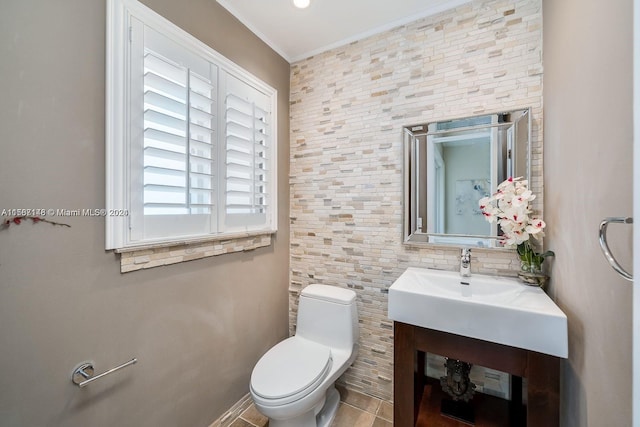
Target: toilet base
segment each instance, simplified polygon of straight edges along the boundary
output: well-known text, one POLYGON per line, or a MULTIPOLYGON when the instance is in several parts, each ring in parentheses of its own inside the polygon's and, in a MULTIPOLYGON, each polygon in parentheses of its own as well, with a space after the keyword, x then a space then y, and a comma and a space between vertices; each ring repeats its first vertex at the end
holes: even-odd
POLYGON ((331 385, 327 391, 325 396, 324 403, 319 412, 316 413, 317 409, 308 412, 292 419, 277 419, 269 418, 269 427, 328 427, 334 419, 337 412, 340 400, 340 395, 334 385, 331 385))
POLYGON ((340 396, 339 393, 335 387, 335 385, 333 385, 327 390, 326 401, 324 405, 321 410, 316 417, 316 423, 317 427, 328 427, 334 419, 337 412, 340 400, 340 396))

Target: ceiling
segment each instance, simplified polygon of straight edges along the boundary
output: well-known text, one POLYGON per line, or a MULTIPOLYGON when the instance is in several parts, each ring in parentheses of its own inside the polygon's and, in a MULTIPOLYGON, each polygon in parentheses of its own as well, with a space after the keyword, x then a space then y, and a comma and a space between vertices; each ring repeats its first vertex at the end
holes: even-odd
POLYGON ((291 63, 319 53, 372 35, 445 10, 456 7, 472 0, 311 0, 310 6, 305 9, 299 9, 294 6, 292 0, 216 0, 273 49, 291 63))

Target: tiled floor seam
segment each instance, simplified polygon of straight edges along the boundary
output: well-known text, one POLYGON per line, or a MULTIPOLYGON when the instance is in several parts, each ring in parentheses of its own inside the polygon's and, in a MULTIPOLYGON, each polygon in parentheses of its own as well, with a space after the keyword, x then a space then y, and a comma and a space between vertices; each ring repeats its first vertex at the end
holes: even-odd
POLYGON ((354 405, 344 401, 340 401, 340 403, 360 411, 364 412, 377 416, 377 409, 376 407, 376 412, 371 412, 354 405))

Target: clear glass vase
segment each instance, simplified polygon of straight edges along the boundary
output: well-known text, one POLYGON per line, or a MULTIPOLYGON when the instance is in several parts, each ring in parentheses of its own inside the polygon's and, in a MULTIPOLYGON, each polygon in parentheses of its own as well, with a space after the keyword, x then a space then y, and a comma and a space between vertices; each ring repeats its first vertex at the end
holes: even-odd
POLYGON ((521 269, 518 276, 522 282, 528 285, 544 288, 547 282, 548 278, 542 271, 542 263, 546 255, 537 254, 533 249, 528 241, 518 245, 517 251, 521 264, 521 269))
POLYGON ((517 252, 521 262, 521 271, 531 273, 542 273, 542 263, 544 260, 544 256, 536 253, 531 245, 529 241, 525 241, 517 246, 517 252))
POLYGON ((541 264, 538 264, 534 262, 524 259, 521 258, 521 271, 523 272, 535 274, 542 274, 542 268, 541 264))

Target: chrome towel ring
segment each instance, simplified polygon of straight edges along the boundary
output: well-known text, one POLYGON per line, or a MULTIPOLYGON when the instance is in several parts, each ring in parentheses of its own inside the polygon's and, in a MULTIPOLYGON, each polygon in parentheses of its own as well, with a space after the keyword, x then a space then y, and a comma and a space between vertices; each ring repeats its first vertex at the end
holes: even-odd
POLYGON ((607 217, 600 223, 599 232, 599 243, 605 257, 613 269, 626 280, 633 281, 633 276, 622 268, 615 258, 612 255, 608 245, 606 236, 607 228, 610 223, 633 224, 633 218, 629 217, 607 217))

